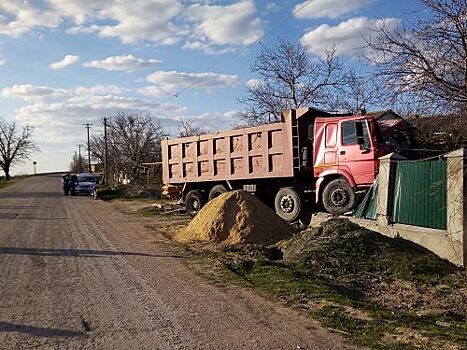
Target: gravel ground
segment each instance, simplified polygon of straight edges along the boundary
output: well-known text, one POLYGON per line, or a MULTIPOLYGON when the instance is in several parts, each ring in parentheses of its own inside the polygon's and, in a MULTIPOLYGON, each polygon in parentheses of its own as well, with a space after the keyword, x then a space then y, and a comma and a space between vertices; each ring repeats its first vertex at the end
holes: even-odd
POLYGON ((298 349, 349 349, 354 347, 345 344, 341 338, 321 328, 313 321, 293 311, 266 300, 248 290, 233 286, 225 287, 216 286, 207 279, 194 273, 183 257, 164 236, 167 227, 161 219, 140 217, 117 210, 114 203, 95 201, 88 197, 66 197, 61 193, 59 176, 41 176, 29 178, 0 191, 0 348, 5 349, 298 349))

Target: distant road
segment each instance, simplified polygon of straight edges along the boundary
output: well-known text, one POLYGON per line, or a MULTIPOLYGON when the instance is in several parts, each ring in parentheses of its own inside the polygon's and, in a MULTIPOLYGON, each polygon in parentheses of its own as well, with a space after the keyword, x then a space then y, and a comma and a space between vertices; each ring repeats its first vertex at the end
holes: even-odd
POLYGON ((319 327, 312 321, 292 311, 265 300, 250 291, 232 286, 217 286, 192 272, 184 259, 162 234, 165 229, 157 220, 129 215, 117 210, 114 204, 93 200, 88 197, 63 197, 60 186, 60 175, 30 177, 0 191, 0 349, 269 349, 335 349, 352 348, 343 345, 342 340, 319 327), (159 233, 147 225, 155 226, 159 233))

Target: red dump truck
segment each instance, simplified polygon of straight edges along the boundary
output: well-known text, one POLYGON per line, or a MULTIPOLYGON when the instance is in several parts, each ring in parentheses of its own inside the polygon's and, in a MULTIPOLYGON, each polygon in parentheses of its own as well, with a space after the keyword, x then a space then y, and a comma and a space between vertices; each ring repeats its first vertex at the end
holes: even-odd
POLYGON ((168 187, 177 188, 189 214, 194 216, 206 202, 229 190, 243 189, 254 193, 275 207, 276 213, 285 220, 291 222, 298 220, 305 207, 310 203, 323 206, 326 211, 335 214, 341 214, 353 208, 356 203, 357 192, 366 190, 373 182, 378 171, 378 158, 386 153, 383 147, 378 146, 378 126, 374 118, 362 115, 338 115, 311 108, 284 111, 280 122, 254 127, 226 131, 205 135, 167 140, 162 140, 163 182, 168 187))

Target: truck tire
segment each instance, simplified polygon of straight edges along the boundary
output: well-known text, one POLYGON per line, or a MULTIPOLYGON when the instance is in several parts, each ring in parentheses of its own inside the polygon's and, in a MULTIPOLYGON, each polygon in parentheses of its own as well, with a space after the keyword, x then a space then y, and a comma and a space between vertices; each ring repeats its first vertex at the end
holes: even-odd
POLYGON ((274 201, 276 214, 284 220, 288 222, 292 222, 297 219, 298 219, 302 211, 302 204, 303 200, 299 194, 294 188, 290 187, 284 187, 279 190, 276 195, 274 201))
POLYGON ((208 197, 209 202, 211 200, 228 191, 228 189, 223 185, 215 185, 210 191, 208 197))
POLYGON ((204 205, 205 204, 205 200, 203 194, 200 190, 193 190, 189 191, 185 198, 185 204, 186 212, 192 217, 194 217, 204 205))
POLYGON ((326 211, 332 214, 337 215, 341 215, 350 210, 355 206, 356 201, 356 197, 355 193, 350 185, 347 180, 341 178, 330 181, 323 190, 322 200, 323 206, 326 211))

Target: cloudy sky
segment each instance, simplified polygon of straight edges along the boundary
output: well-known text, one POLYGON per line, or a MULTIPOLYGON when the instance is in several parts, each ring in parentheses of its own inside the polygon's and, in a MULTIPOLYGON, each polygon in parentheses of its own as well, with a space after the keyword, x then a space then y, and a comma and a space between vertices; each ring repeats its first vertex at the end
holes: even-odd
POLYGON ((35 138, 41 150, 28 162, 13 169, 17 173, 32 172, 32 160, 37 161, 39 171, 63 170, 67 168, 73 153, 86 139, 83 123, 93 123, 92 133, 102 133, 101 119, 118 111, 139 111, 148 112, 160 119, 168 133, 175 134, 179 118, 193 118, 200 126, 223 130, 236 122, 236 114, 243 108, 235 100, 243 95, 248 80, 256 78, 248 71, 258 50, 257 40, 266 45, 274 45, 279 37, 306 45, 312 54, 319 55, 324 47, 335 44, 338 50, 349 62, 357 64, 362 44, 361 35, 382 21, 394 25, 410 11, 420 8, 416 0, 314 0, 310 1, 228 0, 210 0, 200 1, 177 0, 0 0, 0 116, 34 126, 35 138))

